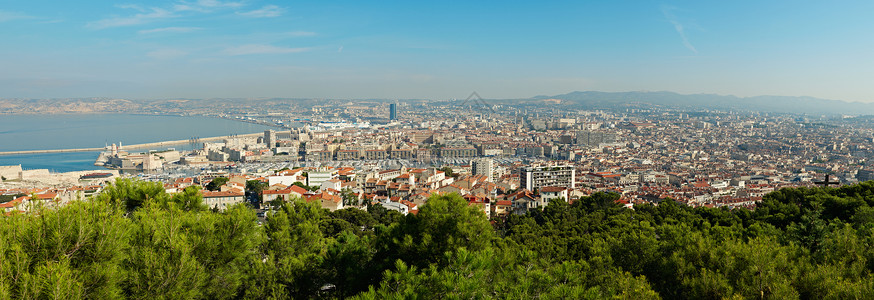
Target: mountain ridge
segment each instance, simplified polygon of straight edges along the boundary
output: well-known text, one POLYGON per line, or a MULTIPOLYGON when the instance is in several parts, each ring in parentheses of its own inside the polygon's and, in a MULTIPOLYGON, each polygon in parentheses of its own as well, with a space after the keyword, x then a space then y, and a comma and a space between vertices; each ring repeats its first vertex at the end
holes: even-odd
POLYGON ((573 102, 579 105, 594 107, 622 105, 632 103, 645 103, 657 105, 706 109, 734 110, 790 113, 813 114, 874 114, 874 103, 849 102, 841 100, 824 99, 806 96, 762 96, 740 97, 732 95, 702 94, 682 94, 674 92, 664 91, 605 92, 597 91, 576 91, 568 93, 550 96, 536 96, 527 100, 533 100, 558 99, 573 102))

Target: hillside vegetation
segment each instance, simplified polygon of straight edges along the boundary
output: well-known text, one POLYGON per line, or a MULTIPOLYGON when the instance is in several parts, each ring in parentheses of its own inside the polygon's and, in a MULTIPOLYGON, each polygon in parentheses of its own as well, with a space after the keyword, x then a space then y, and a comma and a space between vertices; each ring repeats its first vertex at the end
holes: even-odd
POLYGON ((628 210, 615 204, 616 195, 596 194, 571 204, 556 200, 541 212, 491 221, 457 195, 433 196, 417 215, 403 215, 374 206, 367 211, 348 209, 331 212, 298 199, 283 205, 261 225, 252 209, 240 205, 221 213, 204 208, 199 191, 193 187, 175 195, 167 195, 159 183, 119 180, 94 199, 75 202, 61 208, 0 216, 0 298, 53 299, 191 299, 344 298, 373 299, 491 298, 598 299, 874 299, 874 181, 840 188, 785 189, 768 194, 755 211, 686 207, 670 201, 628 210))

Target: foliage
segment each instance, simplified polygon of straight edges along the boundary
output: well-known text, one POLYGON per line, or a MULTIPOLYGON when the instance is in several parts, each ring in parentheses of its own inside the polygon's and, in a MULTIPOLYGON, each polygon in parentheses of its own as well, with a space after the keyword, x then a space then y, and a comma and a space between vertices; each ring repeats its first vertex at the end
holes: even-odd
POLYGON ((215 191, 219 190, 221 186, 227 183, 230 179, 226 177, 217 177, 208 183, 205 187, 207 190, 211 191, 215 191))
POLYGON ((450 166, 446 166, 437 170, 444 172, 446 177, 451 177, 456 178, 460 175, 458 174, 456 174, 450 166))
POLYGON ((202 211, 208 209, 207 205, 203 201, 203 196, 201 192, 199 186, 188 186, 181 192, 175 194, 170 197, 169 203, 176 205, 176 207, 181 209, 185 211, 202 211))
POLYGON ((308 186, 303 183, 299 181, 297 181, 292 184, 310 191, 317 191, 321 188, 318 186, 308 186))
POLYGON ((341 194, 343 201, 344 206, 356 206, 360 204, 359 200, 350 188, 347 187, 342 189, 341 194))
POLYGON ((257 194, 261 194, 261 193, 264 189, 268 187, 268 184, 259 180, 249 180, 247 181, 246 182, 246 190, 253 193, 257 194))
POLYGON ((18 193, 20 194, 8 195, 0 195, 0 203, 5 203, 16 199, 23 196, 27 196, 24 194, 18 193))
POLYGON ((205 209, 199 189, 195 186, 169 196, 160 184, 121 179, 106 187, 98 197, 57 207, 36 205, 33 212, 0 215, 0 298, 120 299, 125 298, 191 299, 196 298, 356 298, 360 299, 439 298, 684 299, 867 299, 874 298, 874 212, 874 182, 838 188, 784 189, 767 195, 756 210, 690 207, 669 200, 628 210, 615 203, 618 195, 598 193, 569 204, 557 199, 543 209, 490 222, 483 213, 456 194, 432 196, 416 215, 406 215, 371 204, 364 210, 350 208, 329 212, 316 203, 295 199, 279 202, 261 226, 253 210, 241 204, 219 213, 205 209))
POLYGON ((127 179, 119 178, 112 184, 104 188, 102 192, 98 195, 97 199, 101 201, 110 203, 114 205, 121 205, 129 211, 132 211, 142 206, 152 203, 164 203, 168 201, 169 197, 166 193, 161 183, 157 182, 138 181, 127 179))
POLYGON ((375 205, 368 202, 367 211, 376 222, 380 224, 388 226, 399 221, 403 216, 400 212, 393 210, 388 209, 381 205, 375 205))

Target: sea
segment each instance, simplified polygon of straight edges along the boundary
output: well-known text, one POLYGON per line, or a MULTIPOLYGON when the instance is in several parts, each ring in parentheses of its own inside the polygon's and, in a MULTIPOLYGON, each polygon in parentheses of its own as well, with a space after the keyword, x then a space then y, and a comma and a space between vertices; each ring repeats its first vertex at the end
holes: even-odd
MULTIPOLYGON (((279 130, 275 127, 211 117, 120 114, 52 114, 50 115, 0 115, 0 152, 5 151, 38 150, 103 147, 114 143, 127 145, 165 141, 256 133, 270 129, 279 130)), ((23 169, 47 169, 54 172, 64 172, 103 169, 93 165, 100 152, 72 152, 66 153, 32 154, 22 155, 0 155, 0 166, 21 165, 23 169)), ((141 150, 164 150, 170 148, 181 150, 188 150, 203 146, 197 143, 160 147, 141 150)))

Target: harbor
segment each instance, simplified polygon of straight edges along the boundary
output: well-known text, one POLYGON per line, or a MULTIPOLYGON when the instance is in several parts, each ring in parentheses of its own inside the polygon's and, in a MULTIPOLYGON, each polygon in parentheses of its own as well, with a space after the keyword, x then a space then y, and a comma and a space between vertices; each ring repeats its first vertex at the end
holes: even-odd
POLYGON ((67 172, 93 169, 95 160, 101 152, 108 151, 112 143, 124 145, 119 150, 135 152, 173 148, 180 150, 192 149, 205 142, 219 142, 226 137, 236 137, 253 133, 259 133, 275 127, 205 116, 184 116, 113 114, 63 114, 59 115, 4 115, 0 121, 0 165, 22 165, 22 169, 46 169, 56 172, 67 172))

